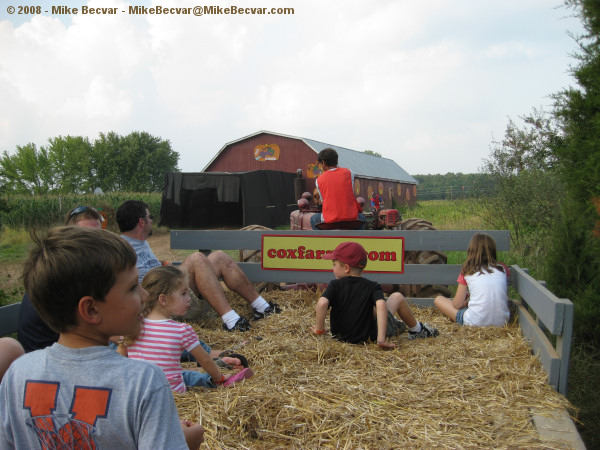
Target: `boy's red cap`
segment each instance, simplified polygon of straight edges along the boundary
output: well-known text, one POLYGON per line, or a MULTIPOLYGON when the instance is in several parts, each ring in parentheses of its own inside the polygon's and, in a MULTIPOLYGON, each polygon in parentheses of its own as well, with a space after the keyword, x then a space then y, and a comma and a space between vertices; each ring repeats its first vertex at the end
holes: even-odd
POLYGON ((325 254, 322 258, 328 260, 338 260, 352 267, 356 267, 362 269, 366 268, 367 260, 367 253, 363 247, 358 243, 348 241, 350 242, 343 242, 336 247, 332 253, 325 254))

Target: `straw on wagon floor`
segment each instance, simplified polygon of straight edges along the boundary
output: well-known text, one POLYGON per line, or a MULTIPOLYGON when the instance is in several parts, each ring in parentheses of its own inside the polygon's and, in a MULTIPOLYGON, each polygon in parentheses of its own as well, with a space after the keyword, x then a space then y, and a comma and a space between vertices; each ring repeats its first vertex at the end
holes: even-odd
MULTIPOLYGON (((474 328, 457 326, 434 310, 414 308, 417 319, 431 324, 439 329, 440 337, 408 341, 405 334, 397 339, 398 348, 391 351, 380 350, 375 344, 359 345, 345 344, 326 336, 313 336, 309 328, 314 323, 317 294, 309 291, 274 292, 263 295, 285 308, 281 314, 254 323, 251 331, 246 333, 221 331, 221 320, 217 317, 193 325, 201 338, 217 349, 234 349, 248 358, 255 373, 254 377, 232 387, 215 390, 196 388, 175 397, 181 417, 196 420, 204 426, 207 448, 418 448, 450 447, 455 448, 489 447, 500 448, 564 448, 558 443, 542 441, 531 420, 531 410, 542 413, 572 408, 566 399, 547 384, 545 372, 524 341, 517 325, 513 324, 502 328, 474 328)), ((240 314, 251 315, 249 305, 227 292, 231 304, 240 314)))

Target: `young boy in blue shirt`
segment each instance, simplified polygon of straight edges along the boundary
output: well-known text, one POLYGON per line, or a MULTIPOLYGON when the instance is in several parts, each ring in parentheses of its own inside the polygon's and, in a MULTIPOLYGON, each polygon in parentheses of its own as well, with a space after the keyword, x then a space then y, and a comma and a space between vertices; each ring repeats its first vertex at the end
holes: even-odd
POLYGON ((367 253, 361 245, 355 242, 343 242, 337 246, 333 252, 325 255, 323 259, 333 260, 333 272, 336 278, 330 282, 316 305, 316 325, 310 328, 314 334, 324 334, 327 310, 331 308, 330 320, 332 336, 342 341, 352 343, 361 343, 374 340, 381 348, 393 348, 398 345, 387 341, 387 338, 399 335, 408 326, 408 340, 420 338, 434 337, 439 334, 437 329, 417 321, 403 295, 398 292, 391 294, 386 302, 381 286, 377 283, 362 277, 362 272, 367 263, 367 253), (403 323, 394 316, 397 312, 403 323))
POLYGON ((108 231, 73 227, 51 229, 46 237, 34 237, 35 246, 26 260, 23 274, 24 284, 34 306, 44 321, 59 334, 58 342, 47 348, 24 355, 13 363, 0 384, 0 448, 90 448, 148 449, 153 448, 188 449, 186 435, 196 449, 204 438, 202 428, 189 422, 180 422, 168 381, 161 369, 154 365, 125 358, 107 347, 109 336, 137 334, 142 320, 142 306, 148 295, 139 285, 135 253, 126 241, 108 231))

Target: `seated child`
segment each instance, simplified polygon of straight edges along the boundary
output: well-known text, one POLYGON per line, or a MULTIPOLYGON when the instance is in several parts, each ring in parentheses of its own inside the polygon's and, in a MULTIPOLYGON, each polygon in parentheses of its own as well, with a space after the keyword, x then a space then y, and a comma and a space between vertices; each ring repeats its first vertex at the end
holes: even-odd
POLYGON ((378 283, 362 278, 362 272, 367 263, 367 253, 360 244, 353 242, 343 242, 337 246, 333 252, 322 257, 333 260, 333 272, 336 278, 330 282, 316 305, 316 326, 310 327, 314 334, 324 334, 325 319, 327 311, 331 307, 330 323, 332 335, 343 342, 360 343, 367 341, 376 341, 381 348, 394 348, 397 344, 386 342, 387 338, 397 335, 405 329, 405 323, 409 331, 407 339, 411 340, 419 338, 434 337, 439 334, 437 329, 417 321, 402 294, 395 292, 386 301, 381 287, 378 283), (393 314, 398 314, 404 323, 400 322, 393 314))
POLYGON ((504 326, 509 320, 510 316, 507 293, 507 281, 509 274, 508 268, 496 260, 496 244, 492 237, 483 233, 477 233, 472 237, 467 250, 467 257, 462 266, 461 272, 458 278, 458 287, 454 299, 438 296, 434 301, 436 307, 445 315, 460 325, 481 326, 504 326))
POLYGON ((33 304, 44 321, 59 334, 58 342, 47 348, 24 355, 12 364, 0 385, 0 449, 69 448, 115 448, 124 449, 155 448, 188 449, 182 428, 196 432, 196 449, 203 438, 202 426, 180 422, 168 381, 160 369, 151 364, 125 359, 107 347, 108 338, 113 335, 138 333, 142 318, 142 304, 148 294, 139 286, 135 252, 123 239, 107 231, 75 227, 61 227, 50 230, 46 237, 34 237, 35 246, 30 252, 24 265, 23 280, 33 304))
MULTIPOLYGON (((252 376, 254 372, 248 367, 233 375, 223 375, 210 355, 211 349, 204 342, 200 341, 196 333, 190 325, 172 320, 172 316, 184 316, 191 304, 187 275, 175 266, 159 266, 150 270, 143 279, 142 286, 149 294, 149 299, 145 306, 144 317, 140 332, 127 347, 127 357, 149 361, 158 365, 165 373, 173 391, 184 394, 189 386, 202 386, 208 388, 215 388, 219 386, 227 386, 252 376), (182 370, 180 359, 183 350, 187 350, 206 371, 182 370)), ((223 362, 239 367, 241 361, 237 358, 224 358, 223 362)))

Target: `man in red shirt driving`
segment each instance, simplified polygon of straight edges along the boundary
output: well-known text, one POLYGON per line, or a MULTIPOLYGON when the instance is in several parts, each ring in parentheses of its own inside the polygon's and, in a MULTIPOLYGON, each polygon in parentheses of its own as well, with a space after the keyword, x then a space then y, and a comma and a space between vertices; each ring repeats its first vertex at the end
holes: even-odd
MULTIPOLYGON (((327 223, 360 220, 364 221, 364 217, 360 214, 361 210, 354 195, 353 186, 353 175, 350 169, 338 167, 338 154, 333 148, 327 148, 318 153, 318 162, 322 165, 323 173, 316 179, 316 186, 322 200, 322 214, 314 214, 311 218, 311 228, 317 229, 316 225, 321 222, 327 223)), ((361 229, 365 228, 363 223, 361 229)))

